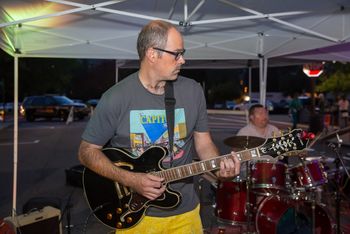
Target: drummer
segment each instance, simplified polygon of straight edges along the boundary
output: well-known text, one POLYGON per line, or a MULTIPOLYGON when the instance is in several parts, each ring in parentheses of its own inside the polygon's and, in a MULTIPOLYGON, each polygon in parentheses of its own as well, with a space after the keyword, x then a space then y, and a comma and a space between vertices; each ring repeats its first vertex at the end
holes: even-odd
MULTIPOLYGON (((249 136, 262 138, 266 139, 267 138, 278 137, 282 134, 280 134, 280 130, 275 126, 269 123, 269 117, 267 109, 261 104, 254 104, 249 108, 248 115, 249 119, 249 123, 238 131, 237 136, 249 136)), ((241 174, 240 176, 242 179, 246 177, 246 168, 245 163, 242 163, 241 168, 241 174)), ((284 163, 288 163, 286 158, 282 160, 284 163)), ((257 147, 259 145, 257 145, 253 147, 257 147)))
POLYGON ((270 138, 276 136, 276 137, 280 136, 280 131, 276 126, 269 124, 269 118, 267 109, 262 105, 260 104, 255 104, 250 107, 248 112, 249 118, 249 123, 238 131, 237 136, 251 136, 263 138, 270 138))

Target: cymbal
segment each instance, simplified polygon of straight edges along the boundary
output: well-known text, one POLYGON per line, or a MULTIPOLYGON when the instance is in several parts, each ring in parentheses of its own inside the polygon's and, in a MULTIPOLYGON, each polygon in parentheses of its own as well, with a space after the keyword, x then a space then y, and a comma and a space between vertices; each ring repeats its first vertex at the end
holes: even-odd
POLYGON ((248 136, 234 136, 224 139, 224 144, 225 144, 234 148, 240 149, 244 149, 253 148, 258 146, 264 143, 266 139, 258 137, 248 136))

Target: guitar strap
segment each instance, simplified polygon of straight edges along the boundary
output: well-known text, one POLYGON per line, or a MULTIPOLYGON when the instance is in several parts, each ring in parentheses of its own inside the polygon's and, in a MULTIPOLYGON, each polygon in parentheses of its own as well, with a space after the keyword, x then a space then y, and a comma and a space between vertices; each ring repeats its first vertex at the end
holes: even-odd
POLYGON ((165 97, 164 95, 165 101, 166 117, 168 130, 169 146, 170 166, 172 168, 172 164, 174 155, 173 149, 174 133, 174 117, 176 100, 174 97, 174 93, 173 82, 171 81, 167 81, 165 87, 165 97))

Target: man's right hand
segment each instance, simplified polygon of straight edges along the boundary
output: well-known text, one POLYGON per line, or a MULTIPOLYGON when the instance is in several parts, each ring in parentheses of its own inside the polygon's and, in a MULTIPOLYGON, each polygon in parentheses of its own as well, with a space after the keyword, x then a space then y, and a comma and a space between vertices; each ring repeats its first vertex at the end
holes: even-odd
POLYGON ((126 185, 133 189, 134 191, 150 200, 154 200, 163 194, 166 188, 166 184, 163 184, 164 180, 165 179, 151 174, 141 173, 133 173, 132 180, 130 184, 131 185, 126 185))

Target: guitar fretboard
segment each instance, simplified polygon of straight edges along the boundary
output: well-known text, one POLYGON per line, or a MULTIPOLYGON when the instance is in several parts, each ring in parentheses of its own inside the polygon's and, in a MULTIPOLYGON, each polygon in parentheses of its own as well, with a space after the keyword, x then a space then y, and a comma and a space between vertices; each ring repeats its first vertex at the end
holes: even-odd
MULTIPOLYGON (((160 177, 165 178, 165 182, 170 182, 179 180, 188 177, 201 174, 207 172, 221 168, 220 167, 220 162, 222 159, 231 157, 231 154, 227 154, 221 156, 185 165, 168 169, 161 171, 159 171, 152 173, 160 177)), ((257 147, 252 149, 236 152, 238 159, 242 162, 252 160, 250 159, 259 157, 259 153, 257 147)))

